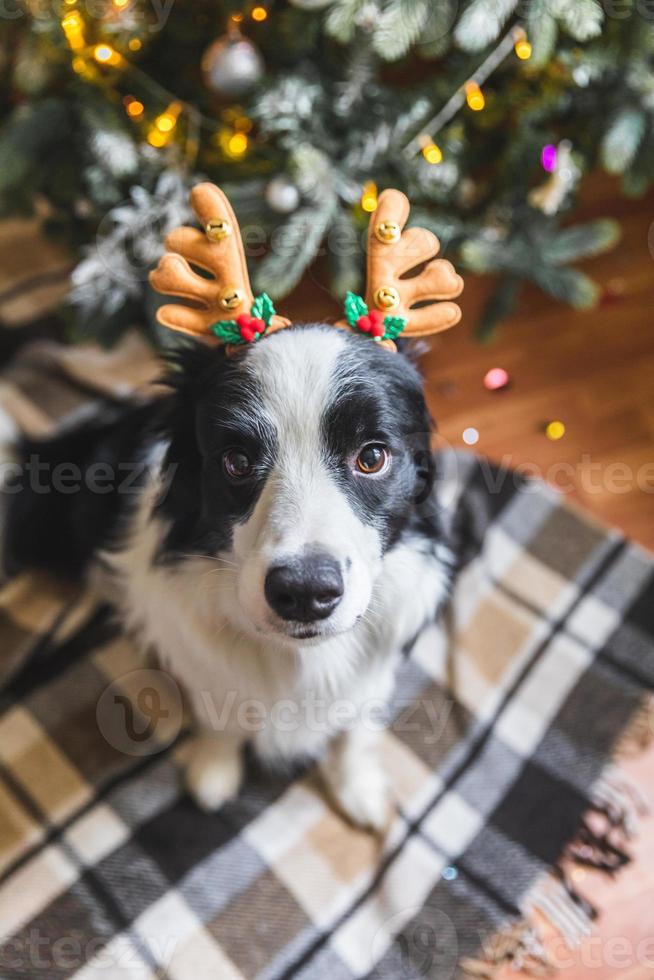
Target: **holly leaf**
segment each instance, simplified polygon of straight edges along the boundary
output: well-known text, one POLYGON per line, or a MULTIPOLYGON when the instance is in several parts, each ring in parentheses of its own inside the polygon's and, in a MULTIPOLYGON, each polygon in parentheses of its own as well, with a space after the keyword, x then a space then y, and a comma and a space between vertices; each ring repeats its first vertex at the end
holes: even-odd
POLYGON ((238 325, 235 321, 220 321, 210 327, 215 336, 227 344, 239 344, 243 343, 243 338, 241 337, 238 325))
POLYGON ((407 324, 407 318, 396 316, 386 316, 384 320, 384 329, 385 327, 384 339, 388 339, 392 340, 396 339, 405 328, 407 324))
POLYGON ((359 317, 369 314, 367 305, 362 297, 348 290, 344 304, 345 316, 350 327, 355 328, 359 317))
POLYGON ((267 327, 269 326, 272 318, 276 312, 272 301, 268 294, 264 292, 255 298, 251 308, 251 316, 262 319, 267 327))

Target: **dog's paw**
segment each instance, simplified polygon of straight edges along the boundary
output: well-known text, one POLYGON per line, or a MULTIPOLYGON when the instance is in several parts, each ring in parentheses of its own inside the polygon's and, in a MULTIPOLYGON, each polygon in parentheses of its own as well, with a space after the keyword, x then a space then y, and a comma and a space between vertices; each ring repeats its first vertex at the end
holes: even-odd
POLYGON ((209 812, 217 811, 223 804, 237 795, 241 784, 243 770, 240 747, 228 740, 200 737, 190 750, 185 773, 185 784, 195 803, 202 809, 209 812))
POLYGON ((342 774, 335 778, 328 778, 328 786, 337 806, 345 817, 353 824, 363 829, 380 832, 387 827, 392 810, 390 788, 385 774, 379 766, 372 766, 365 774, 361 774, 356 778, 343 778, 342 774))

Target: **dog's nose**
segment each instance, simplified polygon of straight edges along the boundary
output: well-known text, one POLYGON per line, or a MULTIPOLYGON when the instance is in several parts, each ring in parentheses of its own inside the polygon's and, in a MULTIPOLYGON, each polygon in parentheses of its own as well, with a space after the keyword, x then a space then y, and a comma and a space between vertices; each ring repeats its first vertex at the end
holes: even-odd
POLYGON ((304 622, 312 622, 327 618, 339 603, 343 595, 344 589, 342 575, 338 563, 328 555, 314 554, 275 566, 269 570, 266 576, 264 589, 266 598, 270 606, 282 619, 304 622))

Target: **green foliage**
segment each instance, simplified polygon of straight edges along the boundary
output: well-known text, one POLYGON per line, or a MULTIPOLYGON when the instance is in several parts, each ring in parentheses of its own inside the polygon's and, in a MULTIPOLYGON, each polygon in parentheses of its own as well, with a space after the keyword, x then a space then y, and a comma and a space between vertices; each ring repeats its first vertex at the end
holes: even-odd
POLYGON ((348 292, 345 299, 344 308, 346 318, 350 327, 355 328, 359 317, 364 316, 368 314, 368 307, 365 301, 362 297, 351 292, 348 292))
POLYGON ((373 33, 373 45, 375 50, 384 60, 393 61, 405 55, 411 46, 420 39, 428 20, 430 7, 438 5, 431 0, 390 0, 381 13, 373 33))
POLYGON ((251 308, 251 316, 262 319, 267 327, 269 326, 272 318, 276 313, 275 308, 271 299, 267 293, 263 292, 255 298, 251 308))
POLYGON ((518 0, 472 0, 472 2, 464 11, 455 30, 455 38, 458 45, 465 51, 478 51, 497 39, 503 27, 518 5, 518 0))
POLYGON ((614 247, 620 236, 620 229, 618 223, 609 219, 604 219, 581 225, 572 226, 552 236, 542 249, 542 258, 545 263, 554 266, 559 266, 603 253, 614 247))
POLYGON ((384 329, 385 327, 384 339, 395 340, 402 332, 405 328, 407 323, 406 319, 402 317, 388 315, 384 319, 384 329))
POLYGON ((226 344, 241 344, 244 342, 241 336, 238 326, 235 321, 219 321, 210 328, 215 336, 221 340, 226 344))
POLYGON ((604 137, 601 148, 602 162, 605 168, 609 173, 616 174, 624 173, 633 162, 645 133, 647 118, 645 113, 642 109, 634 108, 621 109, 614 118, 604 137))
POLYGON ((563 27, 575 40, 583 42, 599 35, 602 29, 604 15, 602 7, 598 0, 548 0, 551 13, 559 19, 563 27))
POLYGON ((294 288, 314 258, 331 222, 334 211, 334 204, 331 198, 312 206, 303 207, 294 213, 283 228, 282 233, 276 236, 277 248, 269 253, 257 269, 255 276, 257 288, 275 297, 284 296, 294 288))
POLYGON ((547 0, 532 0, 528 10, 526 26, 527 33, 532 45, 531 66, 537 68, 542 68, 548 63, 554 54, 558 35, 558 26, 556 18, 549 11, 547 0))

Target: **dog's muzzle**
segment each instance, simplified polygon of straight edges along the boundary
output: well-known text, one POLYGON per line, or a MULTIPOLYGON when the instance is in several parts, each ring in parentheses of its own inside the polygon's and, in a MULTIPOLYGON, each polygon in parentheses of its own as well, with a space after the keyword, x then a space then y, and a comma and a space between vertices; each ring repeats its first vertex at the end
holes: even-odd
POLYGON ((307 623, 323 620, 330 616, 342 599, 344 591, 343 579, 339 564, 336 560, 327 554, 315 553, 302 557, 296 557, 275 565, 270 568, 266 576, 264 588, 266 599, 272 610, 283 620, 307 623))

